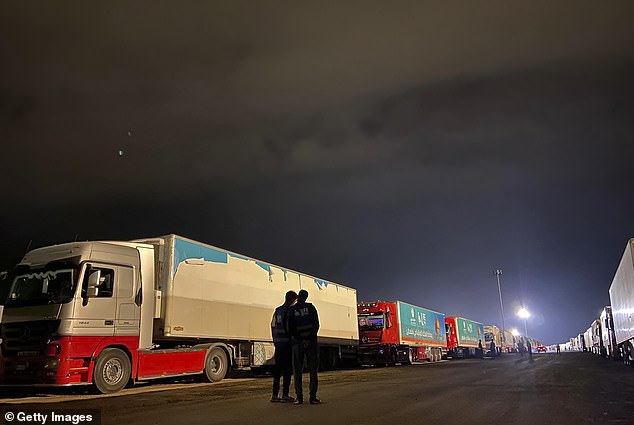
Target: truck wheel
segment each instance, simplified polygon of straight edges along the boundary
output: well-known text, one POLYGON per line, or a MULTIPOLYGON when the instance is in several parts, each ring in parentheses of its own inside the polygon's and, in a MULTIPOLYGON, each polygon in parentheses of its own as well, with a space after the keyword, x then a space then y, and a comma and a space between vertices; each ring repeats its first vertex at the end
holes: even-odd
POLYGON ((228 369, 228 363, 227 356, 224 350, 219 347, 215 347, 208 352, 205 361, 205 368, 204 370, 206 379, 210 382, 217 382, 221 380, 226 376, 228 369))
POLYGON ((117 392, 124 388, 129 382, 131 375, 131 365, 130 360, 124 352, 118 349, 112 348, 107 348, 100 353, 95 362, 93 373, 93 383, 98 391, 105 394, 117 392))

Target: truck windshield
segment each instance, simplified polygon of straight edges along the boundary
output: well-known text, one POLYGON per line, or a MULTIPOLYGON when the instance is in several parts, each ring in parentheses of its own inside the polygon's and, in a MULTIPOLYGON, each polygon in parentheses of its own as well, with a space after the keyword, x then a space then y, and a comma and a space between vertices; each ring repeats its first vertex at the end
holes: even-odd
POLYGON ((360 316, 358 320, 359 322, 359 330, 380 330, 384 329, 384 322, 385 322, 383 314, 375 314, 377 315, 360 316))
POLYGON ((49 269, 35 270, 29 273, 19 273, 12 276, 10 288, 5 303, 5 307, 15 307, 67 303, 73 298, 76 285, 76 270, 66 268, 64 269, 49 269))

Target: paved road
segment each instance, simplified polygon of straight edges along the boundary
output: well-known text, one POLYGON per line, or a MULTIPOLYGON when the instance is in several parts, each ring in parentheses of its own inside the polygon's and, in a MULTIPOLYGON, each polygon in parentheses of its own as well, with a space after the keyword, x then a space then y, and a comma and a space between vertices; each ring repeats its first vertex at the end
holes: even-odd
POLYGON ((320 396, 325 404, 296 406, 269 402, 270 379, 245 377, 225 380, 215 384, 155 384, 126 390, 114 396, 88 396, 77 390, 58 390, 52 395, 26 395, 22 393, 0 393, 0 410, 16 412, 25 409, 101 409, 103 425, 121 424, 256 424, 260 425, 311 424, 433 424, 634 424, 634 371, 619 364, 584 353, 536 354, 532 363, 515 355, 507 355, 502 359, 466 360, 396 367, 329 372, 320 374, 320 396))

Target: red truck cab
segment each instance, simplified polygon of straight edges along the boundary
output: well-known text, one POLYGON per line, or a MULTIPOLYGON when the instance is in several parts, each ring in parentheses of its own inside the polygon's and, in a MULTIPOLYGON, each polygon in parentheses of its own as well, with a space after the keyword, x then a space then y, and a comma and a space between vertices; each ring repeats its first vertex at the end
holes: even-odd
POLYGON ((403 361, 407 362, 409 359, 407 350, 399 346, 399 331, 398 322, 396 319, 396 302, 360 302, 357 307, 359 327, 359 360, 361 364, 372 365, 378 364, 393 365, 399 361, 403 361))

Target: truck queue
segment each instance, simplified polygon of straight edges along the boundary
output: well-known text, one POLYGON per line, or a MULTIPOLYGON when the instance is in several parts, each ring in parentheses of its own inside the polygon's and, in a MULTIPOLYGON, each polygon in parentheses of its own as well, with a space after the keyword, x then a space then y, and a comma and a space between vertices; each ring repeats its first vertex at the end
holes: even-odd
POLYGON ((233 369, 259 369, 273 366, 275 349, 271 332, 271 315, 288 291, 309 291, 320 318, 318 339, 320 369, 331 369, 341 365, 375 365, 482 356, 488 348, 494 356, 501 349, 512 352, 524 344, 496 328, 458 316, 448 317, 443 313, 400 301, 357 302, 356 289, 175 235, 124 242, 116 241, 75 242, 30 250, 13 270, 0 276, 3 303, 0 332, 0 385, 91 385, 100 393, 115 392, 134 382, 187 375, 200 375, 209 381, 220 381, 233 369))
POLYGON ((627 243, 622 257, 616 271, 609 289, 610 305, 603 307, 599 316, 593 320, 585 331, 577 335, 564 344, 566 350, 589 352, 599 356, 623 362, 628 365, 634 365, 634 239, 630 239, 627 243))

